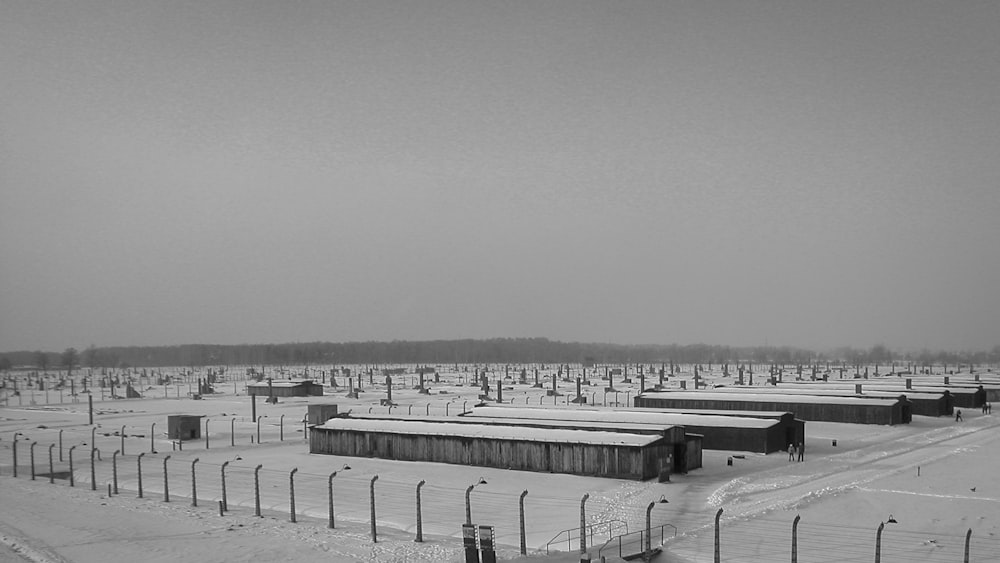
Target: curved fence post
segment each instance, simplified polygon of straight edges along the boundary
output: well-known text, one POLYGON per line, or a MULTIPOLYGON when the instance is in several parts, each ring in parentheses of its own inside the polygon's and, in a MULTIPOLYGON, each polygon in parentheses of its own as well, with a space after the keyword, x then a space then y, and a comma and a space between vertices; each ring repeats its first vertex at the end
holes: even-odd
POLYGON ((254 487, 255 509, 255 516, 261 517, 260 489, 259 482, 259 473, 262 467, 262 464, 258 464, 254 470, 254 487))
POLYGON ((793 521, 792 530, 791 558, 791 563, 797 563, 797 528, 800 520, 800 516, 798 514, 793 521))
POLYGON ((581 499, 580 510, 580 553, 586 553, 587 549, 586 530, 586 516, 585 505, 589 497, 589 493, 585 493, 581 499))
POLYGON ((228 511, 226 480, 225 469, 231 461, 227 460, 222 463, 220 471, 221 481, 221 490, 222 498, 220 502, 220 505, 223 512, 228 511))
POLYGON ((527 555, 526 546, 525 517, 524 504, 524 497, 528 494, 528 490, 524 490, 520 495, 519 502, 519 520, 520 542, 520 555, 527 555))
POLYGON ((90 451, 90 468, 91 486, 91 490, 96 490, 96 480, 95 457, 96 449, 92 444, 90 451))
POLYGON ((195 458, 191 463, 192 490, 192 506, 197 508, 197 495, 196 472, 196 465, 199 461, 199 458, 195 458))
POLYGON ((73 452, 76 447, 75 445, 70 447, 68 451, 69 465, 69 478, 71 487, 75 486, 74 466, 73 461, 73 452))
POLYGON ((56 445, 51 443, 48 449, 49 473, 49 478, 50 484, 54 484, 54 474, 53 453, 53 449, 56 445))
POLYGON ((423 542, 422 525, 421 500, 421 487, 425 484, 425 480, 421 480, 416 487, 416 512, 417 522, 416 537, 415 542, 423 542))
POLYGON ((30 460, 31 480, 36 480, 35 460, 34 451, 36 444, 37 446, 37 441, 32 441, 29 447, 30 460))
POLYGON ((377 543, 376 516, 375 493, 375 482, 379 479, 377 474, 371 479, 370 486, 370 499, 371 515, 370 513, 371 521, 371 533, 372 541, 377 543))
POLYGON ((142 459, 146 452, 141 452, 137 457, 137 465, 138 487, 138 498, 143 498, 143 493, 142 470, 142 459))
POLYGON ((720 508, 715 515, 715 527, 714 540, 714 563, 721 563, 720 529, 720 519, 723 512, 723 508, 720 508))
POLYGON ((884 522, 879 524, 876 534, 875 560, 875 563, 880 563, 881 559, 881 539, 885 524, 884 522))
POLYGON ((164 502, 170 502, 169 493, 168 473, 167 462, 171 457, 170 455, 166 455, 163 460, 163 474, 164 496, 164 502))
POLYGON ((964 563, 970 563, 970 543, 972 532, 971 527, 967 532, 965 540, 964 557, 964 563))
POLYGON ((290 518, 290 522, 295 523, 296 521, 295 501, 294 482, 294 476, 298 469, 299 468, 294 468, 290 471, 289 478, 289 502, 290 518))
POLYGON ((114 494, 118 494, 118 482, 117 461, 117 457, 120 452, 117 449, 113 454, 112 458, 113 466, 112 464, 113 474, 113 490, 114 494))

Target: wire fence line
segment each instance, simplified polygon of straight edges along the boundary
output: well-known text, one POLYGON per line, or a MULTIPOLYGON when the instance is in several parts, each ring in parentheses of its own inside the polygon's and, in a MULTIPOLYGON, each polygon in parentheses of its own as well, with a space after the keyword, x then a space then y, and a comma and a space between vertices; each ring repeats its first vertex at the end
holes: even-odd
MULTIPOLYGON (((137 495, 141 484, 143 498, 184 502, 213 506, 224 500, 230 512, 253 513, 259 503, 261 512, 290 519, 293 487, 296 518, 325 523, 329 517, 330 475, 264 467, 238 457, 222 463, 203 462, 169 452, 95 455, 93 469, 96 481, 91 481, 91 449, 81 440, 90 437, 77 431, 60 461, 53 442, 20 440, 18 444, 17 478, 69 482, 74 486, 137 495)), ((516 546, 519 542, 518 495, 490 491, 487 485, 473 490, 444 483, 426 483, 421 488, 421 519, 424 534, 458 538, 464 520, 467 497, 474 522, 494 525, 498 543, 516 546)), ((720 533, 720 560, 729 563, 790 560, 792 552, 792 522, 773 515, 749 520, 723 521, 720 533)), ((842 563, 872 561, 876 548, 876 527, 802 521, 797 527, 796 541, 799 560, 815 563, 842 563)), ((896 523, 885 526, 879 542, 884 561, 964 562, 965 536, 907 529, 896 523)), ((544 548, 544 543, 564 530, 579 527, 581 500, 529 490, 524 506, 533 549, 544 548)), ((375 480, 374 493, 377 526, 415 532, 417 523, 416 498, 418 481, 389 476, 375 480)), ((715 551, 715 532, 712 513, 669 514, 669 509, 657 512, 653 525, 668 523, 678 528, 678 537, 667 540, 665 549, 700 562, 715 551)), ((333 479, 335 521, 369 523, 371 516, 372 475, 340 470, 333 479)), ((644 528, 645 509, 637 503, 623 512, 613 499, 589 498, 584 506, 588 514, 619 513, 633 531, 644 528)), ((972 534, 969 561, 992 561, 1000 550, 1000 539, 972 534)), ((13 476, 13 440, 0 441, 0 476, 13 476)))

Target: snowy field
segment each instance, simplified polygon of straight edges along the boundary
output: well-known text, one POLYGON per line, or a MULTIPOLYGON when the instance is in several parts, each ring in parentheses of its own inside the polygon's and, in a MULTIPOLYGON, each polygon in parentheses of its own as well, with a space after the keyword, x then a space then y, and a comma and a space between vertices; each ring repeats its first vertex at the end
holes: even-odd
MULTIPOLYGON (((715 517, 720 509, 721 561, 759 563, 790 560, 793 522, 799 515, 796 540, 800 562, 873 561, 878 526, 893 517, 881 534, 881 560, 915 562, 962 561, 969 530, 970 561, 1000 561, 1000 416, 962 408, 965 419, 914 417, 913 423, 893 427, 806 422, 807 451, 805 462, 788 462, 786 454, 704 451, 704 467, 663 484, 484 468, 308 454, 303 422, 308 403, 337 403, 343 411, 384 412, 385 385, 370 386, 366 375, 360 398, 348 400, 344 385, 323 397, 283 398, 275 406, 258 399, 259 425, 254 423, 244 381, 219 382, 201 401, 190 398, 189 381, 167 387, 145 384, 136 388, 147 398, 114 400, 94 390, 94 426, 88 425, 87 401, 49 390, 48 403, 37 389, 4 396, 0 425, 0 562, 197 561, 462 561, 461 537, 467 487, 483 480, 468 496, 474 523, 494 526, 501 560, 519 559, 519 498, 524 490, 525 538, 530 560, 578 561, 580 510, 596 532, 586 543, 595 560, 609 530, 643 530, 649 502, 665 499, 650 512, 656 544, 662 529, 665 549, 658 562, 713 562, 715 517), (206 415, 208 439, 184 442, 182 450, 165 435, 168 414, 206 415), (329 529, 329 473, 339 470, 334 482, 335 529, 329 529), (416 487, 421 480, 422 543, 416 542, 416 487), (257 466, 261 515, 255 516, 254 476, 257 466), (13 478, 13 444, 17 438, 18 476, 13 478), (220 515, 223 481, 229 510, 220 515), (375 535, 372 539, 372 490, 375 498, 375 535), (290 509, 292 486, 295 492, 295 524, 290 509), (91 447, 97 447, 91 483, 91 447), (144 498, 138 498, 140 464, 144 498), (118 494, 108 493, 117 476, 118 494), (31 450, 37 477, 31 479, 31 450), (73 487, 68 477, 72 455, 73 487)), ((442 375, 441 384, 428 377, 429 396, 416 392, 414 375, 396 379, 393 413, 455 415, 476 403, 480 390, 459 373, 442 375)), ((547 397, 552 381, 545 372, 542 388, 504 381, 503 401, 573 409, 574 381, 556 381, 561 397, 547 397)), ((607 382, 596 379, 582 390, 590 403, 626 404, 639 383, 613 382, 619 393, 603 393, 607 382)), ((599 553, 612 559, 618 549, 611 545, 599 553)))

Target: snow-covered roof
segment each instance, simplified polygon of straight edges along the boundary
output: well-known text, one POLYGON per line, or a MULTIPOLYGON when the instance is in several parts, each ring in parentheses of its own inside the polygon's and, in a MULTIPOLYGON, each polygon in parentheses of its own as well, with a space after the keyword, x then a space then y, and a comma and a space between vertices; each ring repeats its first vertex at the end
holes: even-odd
POLYGON ((474 424, 422 422, 418 421, 364 419, 359 418, 333 418, 314 429, 345 430, 367 432, 437 436, 457 436, 474 438, 520 440, 524 441, 573 443, 582 444, 631 446, 638 447, 649 445, 663 439, 663 436, 579 430, 534 428, 522 426, 494 426, 474 424))
POLYGON ((279 387, 283 388, 288 387, 295 387, 310 384, 314 384, 314 380, 308 379, 294 379, 290 380, 275 380, 270 383, 266 381, 249 383, 249 387, 279 387))
POLYGON ((644 392, 639 396, 653 399, 657 398, 689 400, 740 401, 751 402, 768 402, 794 404, 832 404, 886 406, 890 406, 898 402, 897 400, 873 398, 807 395, 755 393, 748 391, 741 393, 733 393, 709 391, 674 391, 644 392))
POLYGON ((720 416, 620 410, 533 408, 487 406, 476 408, 461 416, 477 418, 481 417, 498 419, 523 420, 556 420, 580 422, 624 423, 663 426, 695 426, 718 427, 765 428, 778 424, 777 420, 773 419, 720 416))
POLYGON ((936 398, 944 398, 943 390, 930 391, 898 390, 883 388, 863 388, 860 395, 855 394, 855 388, 846 386, 829 388, 812 386, 804 387, 796 387, 792 384, 780 384, 776 387, 742 387, 738 386, 713 388, 712 392, 729 393, 748 393, 783 394, 830 396, 868 396, 876 398, 895 398, 902 394, 912 393, 916 395, 929 396, 936 398))
POLYGON ((660 433, 673 426, 678 426, 671 424, 628 422, 593 420, 579 420, 532 418, 516 418, 481 416, 456 416, 448 417, 437 415, 411 415, 352 413, 349 418, 418 421, 436 423, 469 424, 496 424, 530 426, 539 426, 555 428, 575 428, 592 430, 596 429, 614 432, 633 432, 645 434, 655 431, 660 433))

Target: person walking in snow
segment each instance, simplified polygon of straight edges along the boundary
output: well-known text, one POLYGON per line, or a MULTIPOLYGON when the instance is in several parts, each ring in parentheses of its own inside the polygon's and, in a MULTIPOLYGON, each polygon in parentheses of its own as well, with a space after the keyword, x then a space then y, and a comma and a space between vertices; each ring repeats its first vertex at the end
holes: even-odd
POLYGON ((800 442, 797 447, 798 454, 797 459, 800 462, 804 461, 804 442, 800 442))
POLYGON ((955 421, 958 422, 963 420, 962 415, 962 413, 960 409, 956 409, 956 416, 955 421))
POLYGON ((789 453, 788 461, 794 461, 796 449, 794 442, 788 445, 788 455, 789 453))

